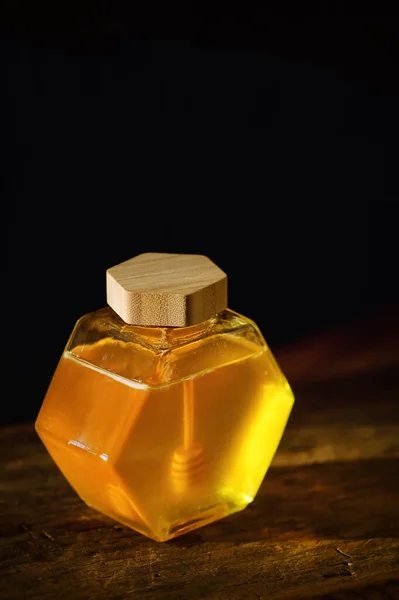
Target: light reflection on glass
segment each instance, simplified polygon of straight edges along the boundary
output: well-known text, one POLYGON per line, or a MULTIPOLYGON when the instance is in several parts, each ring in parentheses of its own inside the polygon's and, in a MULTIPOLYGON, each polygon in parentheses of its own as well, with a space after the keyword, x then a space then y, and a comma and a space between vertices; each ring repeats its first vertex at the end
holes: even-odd
MULTIPOLYGON (((94 451, 91 447, 84 444, 83 443, 76 440, 69 440, 67 445, 72 445, 81 449, 85 450, 91 454, 96 455, 97 455, 96 451, 94 451)), ((109 456, 105 453, 103 453, 98 456, 103 460, 108 461, 109 456)))

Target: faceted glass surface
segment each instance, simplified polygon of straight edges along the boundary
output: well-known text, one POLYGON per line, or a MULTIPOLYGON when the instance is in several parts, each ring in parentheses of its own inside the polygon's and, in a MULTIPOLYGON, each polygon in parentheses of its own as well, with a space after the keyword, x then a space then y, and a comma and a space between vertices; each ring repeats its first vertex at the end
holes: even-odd
POLYGON ((292 392, 256 325, 229 309, 196 326, 184 328, 148 328, 126 325, 111 308, 106 308, 85 316, 78 321, 56 370, 36 422, 37 432, 54 460, 77 493, 90 506, 158 541, 164 541, 245 508, 253 499, 274 456, 293 404, 292 392))

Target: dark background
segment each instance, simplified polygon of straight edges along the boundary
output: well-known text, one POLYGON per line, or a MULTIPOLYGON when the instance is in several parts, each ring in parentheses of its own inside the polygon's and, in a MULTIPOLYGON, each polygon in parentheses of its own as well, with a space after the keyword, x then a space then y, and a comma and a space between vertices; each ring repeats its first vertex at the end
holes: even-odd
POLYGON ((260 11, 226 17, 204 16, 182 21, 166 10, 154 17, 137 18, 133 28, 99 7, 95 14, 70 14, 56 6, 49 28, 37 12, 9 17, 2 42, 4 116, 12 135, 5 145, 8 160, 2 164, 7 189, 3 204, 3 226, 8 231, 4 285, 6 306, 3 310, 7 356, 15 370, 10 392, 3 396, 1 422, 34 420, 62 350, 78 316, 105 305, 105 269, 144 251, 205 253, 229 274, 230 307, 256 320, 273 350, 316 331, 395 304, 398 273, 398 21, 393 18, 362 18, 321 12, 292 19, 268 16, 260 11))

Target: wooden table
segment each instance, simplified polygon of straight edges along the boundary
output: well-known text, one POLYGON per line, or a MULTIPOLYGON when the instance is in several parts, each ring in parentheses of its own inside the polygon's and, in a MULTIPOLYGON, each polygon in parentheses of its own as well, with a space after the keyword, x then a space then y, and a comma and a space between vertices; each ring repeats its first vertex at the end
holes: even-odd
POLYGON ((87 508, 78 498, 61 475, 37 438, 31 424, 3 429, 0 434, 1 477, 0 482, 0 596, 1 600, 44 599, 54 600, 87 599, 180 599, 241 600, 321 598, 331 600, 366 598, 370 600, 399 598, 399 378, 397 337, 388 326, 383 333, 376 327, 380 345, 370 338, 372 327, 367 325, 366 343, 362 336, 365 328, 357 326, 329 334, 281 353, 280 360, 294 385, 296 405, 282 443, 257 498, 245 511, 166 543, 156 543, 87 508))

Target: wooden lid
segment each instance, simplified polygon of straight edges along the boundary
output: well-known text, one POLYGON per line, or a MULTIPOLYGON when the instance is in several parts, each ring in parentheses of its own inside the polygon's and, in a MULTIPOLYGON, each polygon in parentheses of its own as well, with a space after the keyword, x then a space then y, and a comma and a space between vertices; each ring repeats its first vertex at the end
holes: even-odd
POLYGON ((134 325, 183 327, 197 324, 209 318, 213 315, 227 308, 227 275, 207 257, 199 255, 144 253, 111 268, 107 272, 107 302, 126 323, 134 325))

